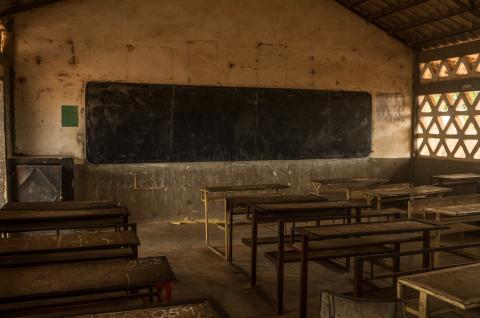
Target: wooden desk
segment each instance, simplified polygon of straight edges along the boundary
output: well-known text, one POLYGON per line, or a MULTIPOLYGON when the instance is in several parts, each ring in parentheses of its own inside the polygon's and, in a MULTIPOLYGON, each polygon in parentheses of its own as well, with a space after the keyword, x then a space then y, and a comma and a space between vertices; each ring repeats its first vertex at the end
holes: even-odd
POLYGON ((4 233, 9 232, 10 227, 14 232, 19 230, 15 230, 29 227, 34 230, 45 230, 54 228, 60 229, 65 228, 64 225, 68 223, 70 227, 80 226, 86 222, 94 225, 98 222, 100 224, 106 222, 110 224, 128 224, 129 211, 123 206, 111 207, 91 209, 69 210, 8 210, 0 211, 0 233, 4 233))
POLYGON ((228 239, 227 226, 228 218, 226 205, 224 208, 224 250, 222 251, 211 244, 209 236, 209 214, 208 210, 209 206, 208 203, 212 201, 224 200, 226 196, 236 193, 247 193, 251 192, 274 193, 280 194, 280 191, 289 187, 288 185, 278 184, 253 184, 251 185, 240 185, 218 186, 202 186, 200 190, 201 196, 201 200, 204 204, 205 239, 206 245, 207 247, 218 255, 226 259, 228 254, 228 239))
MULTIPOLYGON (((284 253, 284 249, 285 239, 284 235, 286 222, 297 222, 319 220, 351 219, 353 209, 355 212, 355 218, 357 222, 361 222, 361 210, 370 207, 364 200, 351 200, 347 201, 321 202, 287 203, 274 203, 252 204, 247 207, 252 211, 251 224, 252 232, 251 255, 250 282, 251 289, 257 290, 256 281, 257 253, 258 224, 262 222, 276 222, 278 225, 278 247, 277 276, 277 299, 276 303, 277 309, 277 313, 281 314, 283 311, 283 299, 284 253)), ((240 272, 247 274, 239 268, 240 272)))
POLYGON ((475 184, 476 186, 477 193, 480 193, 480 174, 474 173, 465 173, 461 174, 455 174, 439 175, 435 175, 431 177, 431 185, 446 186, 460 185, 471 184, 475 184))
POLYGON ((480 307, 480 290, 478 286, 480 286, 480 262, 474 264, 461 266, 430 272, 400 277, 397 282, 397 298, 403 299, 403 291, 405 286, 414 289, 419 292, 418 309, 412 307, 407 305, 407 312, 422 318, 430 317, 428 305, 428 298, 431 297, 442 301, 462 310, 466 310, 480 307))
POLYGON ((45 211, 58 210, 74 210, 91 209, 102 208, 115 207, 119 205, 116 201, 109 200, 107 201, 66 201, 44 202, 10 202, 5 204, 0 210, 41 210, 45 211))
POLYGON ((327 188, 345 191, 347 200, 351 199, 351 191, 355 189, 362 189, 382 184, 388 183, 390 181, 388 179, 374 178, 370 178, 356 178, 334 179, 330 179, 310 180, 313 186, 313 190, 312 194, 317 195, 321 195, 322 188, 327 188))
MULTIPOLYGON (((323 240, 377 235, 382 235, 423 232, 423 248, 426 249, 430 248, 430 231, 446 228, 438 225, 420 221, 407 220, 403 221, 379 222, 324 226, 304 227, 299 227, 293 228, 294 232, 301 235, 301 261, 300 308, 300 317, 303 318, 307 317, 308 276, 309 242, 310 239, 323 240)), ((423 263, 424 267, 429 267, 429 253, 423 254, 423 263)))
POLYGON ((91 313, 73 316, 69 315, 68 317, 75 318, 130 318, 134 317, 151 318, 169 317, 182 318, 196 318, 200 317, 209 318, 228 318, 229 316, 213 298, 208 298, 206 299, 197 299, 178 301, 160 305, 148 305, 118 308, 108 311, 102 310, 91 312, 91 313))
POLYGON ((376 200, 376 206, 377 210, 381 209, 382 200, 389 199, 393 199, 397 201, 406 201, 408 204, 408 210, 407 210, 409 218, 413 217, 412 216, 412 205, 414 200, 420 198, 424 198, 430 196, 440 196, 451 191, 451 189, 447 188, 438 187, 429 185, 415 186, 408 186, 400 185, 397 187, 389 187, 374 189, 364 190, 362 191, 367 201, 371 204, 376 200))
POLYGON ((268 203, 293 203, 316 202, 323 202, 328 200, 324 197, 312 195, 273 195, 269 196, 255 195, 249 196, 229 196, 225 197, 225 202, 228 218, 228 222, 225 223, 227 227, 228 239, 227 260, 230 264, 233 259, 233 235, 234 219, 233 219, 237 209, 245 209, 250 205, 268 203))
MULTIPOLYGON (((7 268, 3 268, 0 272, 0 280, 3 286, 8 286, 8 288, 0 288, 0 315, 7 312, 24 311, 28 312, 29 308, 25 305, 25 301, 40 300, 48 301, 53 300, 68 302, 68 297, 77 296, 89 296, 94 295, 94 299, 82 298, 85 303, 92 301, 100 301, 102 295, 117 291, 136 291, 142 289, 151 289, 158 288, 159 292, 163 285, 174 281, 175 277, 166 258, 162 257, 152 257, 135 260, 111 260, 56 264, 7 268)), ((38 303, 33 306, 39 307, 38 303)))
POLYGON ((0 267, 6 267, 43 264, 48 263, 56 263, 68 261, 85 261, 94 259, 127 258, 137 258, 140 242, 136 234, 136 224, 128 226, 130 230, 114 232, 85 232, 72 234, 52 235, 19 236, 0 239, 0 267))

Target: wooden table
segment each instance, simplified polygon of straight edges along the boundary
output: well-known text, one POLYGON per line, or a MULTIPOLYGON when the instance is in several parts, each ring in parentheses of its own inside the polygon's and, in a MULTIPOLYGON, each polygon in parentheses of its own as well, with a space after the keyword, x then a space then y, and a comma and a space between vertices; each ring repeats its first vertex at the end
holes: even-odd
POLYGON ((35 265, 49 263, 55 263, 69 261, 79 261, 121 258, 138 258, 138 247, 140 243, 136 233, 136 225, 128 225, 128 230, 113 232, 86 232, 55 235, 42 235, 18 236, 0 239, 0 267, 7 267, 27 265, 35 265))
POLYGON ((247 208, 249 205, 269 203, 293 203, 316 202, 323 202, 328 200, 324 197, 313 195, 272 195, 268 196, 256 195, 251 195, 249 196, 229 196, 225 197, 225 202, 228 220, 225 224, 227 228, 228 237, 227 260, 230 264, 233 259, 233 239, 234 217, 237 213, 238 209, 244 209, 244 214, 247 214, 247 208))
POLYGON ((102 310, 94 311, 91 310, 85 314, 75 315, 76 316, 68 315, 68 317, 75 318, 132 318, 136 317, 149 318, 173 317, 178 318, 197 318, 201 317, 208 318, 228 318, 228 315, 222 308, 214 298, 207 298, 205 299, 195 299, 179 301, 158 305, 151 305, 135 306, 115 308, 109 311, 102 310))
POLYGON ((376 200, 376 208, 377 210, 381 209, 382 201, 386 199, 398 201, 406 201, 408 204, 408 215, 410 219, 412 216, 412 205, 414 200, 420 198, 424 198, 430 196, 441 196, 451 191, 451 189, 428 185, 416 186, 405 186, 401 185, 397 187, 389 187, 365 190, 362 191, 367 201, 371 204, 376 200))
POLYGON ((466 310, 480 307, 480 263, 474 263, 476 264, 466 265, 435 271, 400 277, 397 282, 397 296, 400 300, 404 297, 403 292, 405 286, 413 289, 419 292, 418 310, 407 305, 407 312, 422 318, 430 317, 428 305, 428 298, 434 298, 442 301, 462 310, 466 310))
POLYGON ((10 202, 5 204, 0 210, 41 210, 45 211, 58 210, 74 210, 91 209, 102 208, 115 207, 120 205, 116 201, 110 200, 103 201, 66 201, 44 202, 10 202))
POLYGON ((224 250, 222 251, 210 243, 208 223, 209 221, 209 202, 212 201, 224 200, 226 196, 236 193, 261 192, 266 193, 275 193, 280 194, 280 191, 289 187, 288 185, 280 184, 252 184, 250 185, 240 185, 218 186, 202 186, 200 190, 201 196, 201 200, 204 204, 205 239, 206 245, 207 247, 218 255, 226 259, 228 254, 228 239, 227 226, 228 218, 226 205, 224 208, 224 250))
POLYGON ((459 174, 435 175, 431 177, 431 185, 445 186, 462 185, 471 184, 475 184, 476 186, 477 193, 480 193, 480 174, 474 173, 463 173, 459 174))
MULTIPOLYGON (((95 295, 94 300, 99 301, 101 295, 117 291, 133 291, 144 289, 160 288, 165 284, 175 281, 175 277, 166 258, 162 257, 152 257, 136 260, 111 260, 56 264, 7 268, 0 269, 0 280, 4 288, 0 288, 0 315, 14 311, 29 311, 24 301, 39 300, 49 300, 63 298, 68 302, 68 297, 95 295)), ((86 297, 84 302, 89 303, 86 297)), ((35 308, 40 304, 36 303, 35 308)))
MULTIPOLYGON (((247 206, 252 213, 251 222, 251 250, 250 287, 255 290, 258 289, 256 283, 258 224, 262 222, 276 222, 278 225, 278 247, 277 276, 277 313, 283 313, 283 286, 284 266, 285 222, 298 222, 320 220, 350 219, 352 216, 352 210, 354 210, 355 218, 357 222, 361 222, 361 210, 371 206, 363 200, 350 200, 346 201, 322 202, 286 203, 274 203, 252 204, 247 206)), ((239 268, 240 272, 249 275, 239 268)))
POLYGON ((127 208, 123 206, 111 207, 88 209, 64 210, 8 210, 0 211, 0 233, 17 232, 23 229, 29 229, 33 231, 80 227, 85 225, 92 226, 106 224, 128 224, 128 218, 130 214, 127 208))
POLYGON ((390 181, 388 179, 374 178, 356 178, 334 179, 330 179, 310 180, 313 186, 313 190, 312 194, 317 195, 321 195, 322 189, 327 187, 332 189, 341 190, 345 191, 346 195, 346 200, 349 200, 351 197, 351 191, 355 189, 362 189, 382 184, 388 183, 390 181))
MULTIPOLYGON (((423 248, 426 249, 430 248, 430 232, 444 227, 434 224, 422 221, 407 220, 403 221, 379 222, 324 226, 302 227, 297 227, 292 230, 301 235, 301 260, 300 307, 300 318, 307 317, 308 268, 309 250, 309 240, 313 239, 318 240, 323 240, 345 238, 367 236, 423 232, 423 248)), ((423 263, 424 267, 429 267, 429 253, 423 254, 423 263)))

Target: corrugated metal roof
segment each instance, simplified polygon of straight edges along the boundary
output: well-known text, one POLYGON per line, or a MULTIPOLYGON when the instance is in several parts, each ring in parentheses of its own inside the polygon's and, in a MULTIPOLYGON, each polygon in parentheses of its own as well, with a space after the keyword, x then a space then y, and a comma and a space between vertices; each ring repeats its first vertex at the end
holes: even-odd
POLYGON ((385 31, 410 46, 425 50, 467 42, 480 39, 480 0, 335 0, 385 31))

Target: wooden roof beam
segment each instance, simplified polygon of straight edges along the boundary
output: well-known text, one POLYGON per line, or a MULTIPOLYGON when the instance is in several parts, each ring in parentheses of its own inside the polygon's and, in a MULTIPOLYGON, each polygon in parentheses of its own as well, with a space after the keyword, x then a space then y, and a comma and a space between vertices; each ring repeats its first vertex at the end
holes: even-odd
POLYGON ((420 46, 424 44, 429 42, 441 40, 454 36, 463 35, 463 34, 475 31, 480 30, 480 24, 476 24, 474 25, 469 27, 454 31, 445 33, 430 37, 418 40, 412 42, 407 40, 411 46, 420 46))
POLYGON ((400 5, 389 8, 380 13, 368 18, 369 23, 379 19, 396 13, 416 6, 422 3, 429 1, 430 0, 415 0, 405 3, 401 3, 400 5))
POLYGON ((449 11, 443 15, 437 16, 431 16, 425 19, 424 19, 410 23, 408 23, 398 27, 391 30, 391 33, 396 33, 421 26, 439 21, 445 19, 459 15, 470 11, 469 9, 465 8, 460 8, 453 10, 449 11))

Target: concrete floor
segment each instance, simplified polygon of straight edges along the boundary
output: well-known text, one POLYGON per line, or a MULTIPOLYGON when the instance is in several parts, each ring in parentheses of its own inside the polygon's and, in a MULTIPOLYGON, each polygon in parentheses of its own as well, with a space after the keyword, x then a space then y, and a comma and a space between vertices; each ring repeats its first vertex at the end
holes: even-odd
MULTIPOLYGON (((249 290, 248 280, 242 274, 238 273, 222 259, 205 247, 204 242, 204 224, 172 225, 165 221, 149 220, 138 222, 139 237, 142 243, 140 250, 140 257, 163 255, 167 256, 178 279, 178 283, 174 287, 174 299, 183 299, 203 297, 214 297, 231 316, 236 318, 257 317, 277 317, 273 309, 269 306, 257 295, 249 290)), ((352 288, 353 275, 320 264, 310 263, 309 300, 309 317, 318 317, 320 304, 319 299, 321 290, 325 289, 340 293, 350 292, 352 288)), ((282 317, 298 317, 299 262, 286 265, 285 300, 286 313, 282 317)), ((259 249, 258 284, 267 289, 269 295, 275 296, 275 267, 263 257, 263 251, 275 249, 275 246, 265 246, 259 249)), ((236 264, 248 270, 250 250, 239 242, 241 237, 248 237, 248 226, 239 226, 235 232, 235 240, 234 247, 236 264)), ((209 225, 216 243, 221 244, 223 232, 217 229, 215 225, 209 225)), ((259 235, 274 235, 273 226, 265 225, 260 229, 259 235)))

